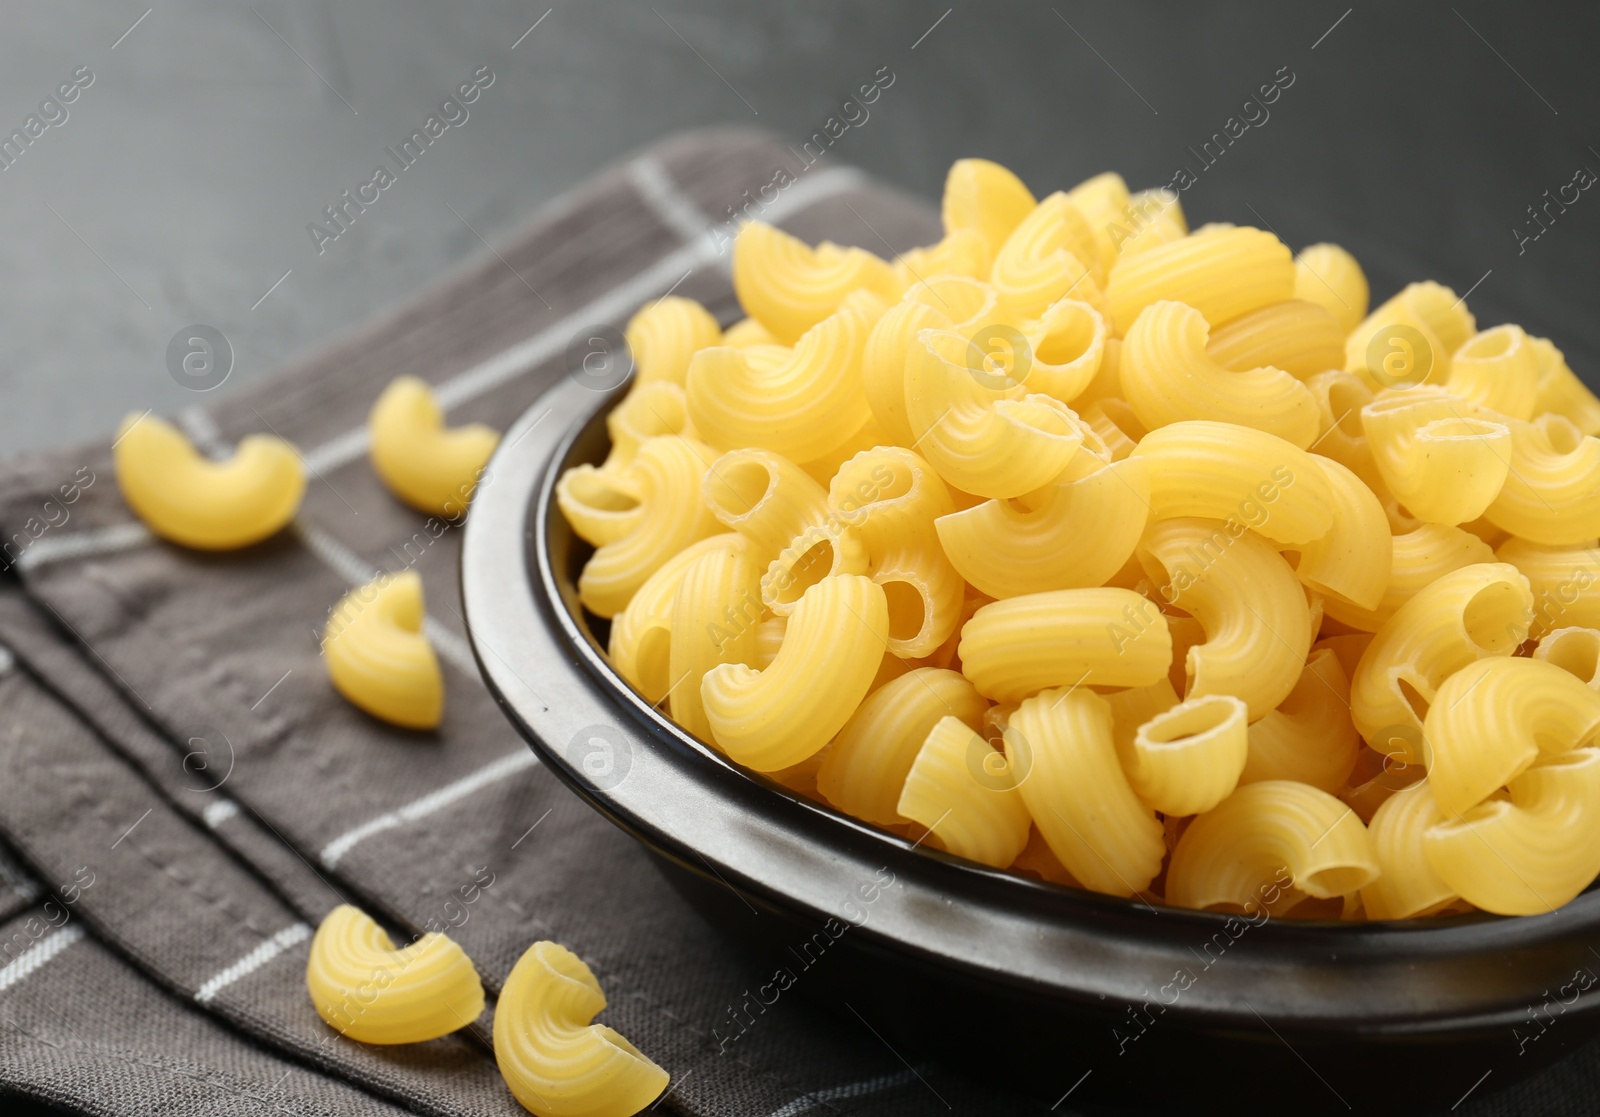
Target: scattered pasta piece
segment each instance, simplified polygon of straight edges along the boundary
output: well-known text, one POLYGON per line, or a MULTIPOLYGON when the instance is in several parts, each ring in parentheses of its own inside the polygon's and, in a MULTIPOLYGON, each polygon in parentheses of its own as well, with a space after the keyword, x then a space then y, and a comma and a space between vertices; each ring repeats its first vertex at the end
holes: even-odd
POLYGON ((427 383, 415 377, 401 376, 389 384, 372 408, 368 421, 371 465, 395 496, 419 511, 458 520, 463 514, 499 440, 499 434, 481 423, 446 429, 443 424, 443 413, 427 383))
POLYGON ((382 574, 377 580, 350 591, 334 606, 322 637, 322 651, 333 686, 351 703, 375 717, 404 728, 425 729, 437 728, 443 716, 444 682, 439 662, 422 628, 425 615, 421 577, 412 569, 397 575, 382 574))

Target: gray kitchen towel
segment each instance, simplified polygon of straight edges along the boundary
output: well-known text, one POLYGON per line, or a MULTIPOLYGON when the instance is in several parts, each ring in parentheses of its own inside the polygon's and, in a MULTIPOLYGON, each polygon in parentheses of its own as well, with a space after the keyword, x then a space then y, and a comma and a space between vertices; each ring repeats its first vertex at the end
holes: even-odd
MULTIPOLYGON (((1024 1113, 1048 1110, 895 1052, 875 1036, 870 1002, 855 1021, 785 998, 730 1045, 712 1032, 765 971, 719 938, 663 880, 640 849, 542 770, 484 690, 466 643, 456 590, 458 529, 396 503, 367 466, 364 421, 374 397, 395 375, 414 374, 434 384, 453 422, 484 421, 504 429, 566 371, 567 345, 670 290, 702 300, 725 325, 739 316, 728 278, 727 218, 762 217, 813 241, 825 238, 889 254, 939 237, 933 212, 825 159, 808 168, 794 151, 758 133, 714 130, 672 140, 591 181, 490 254, 262 386, 175 416, 200 445, 219 455, 249 432, 275 431, 301 447, 310 484, 297 523, 277 538, 233 554, 198 554, 152 539, 119 500, 106 441, 17 463, 0 477, 0 546, 20 577, 21 594, 0 595, 0 638, 19 663, 0 683, 0 835, 40 879, 67 882, 81 866, 98 874, 74 908, 91 938, 139 973, 145 996, 193 1005, 236 1037, 416 1113, 516 1113, 494 1069, 483 1025, 429 1045, 381 1050, 338 1039, 314 1014, 302 982, 309 927, 341 898, 361 905, 403 936, 441 928, 466 947, 492 996, 523 949, 540 937, 566 942, 593 966, 611 1001, 603 1018, 669 1069, 674 1081, 660 1108, 694 1115, 1024 1113), (319 657, 319 633, 335 600, 378 570, 416 569, 425 584, 429 632, 444 664, 448 699, 441 729, 422 735, 382 725, 334 694, 319 657)), ((175 1032, 170 1057, 220 1062, 200 1033, 175 1032)), ((39 1078, 0 1062, 0 1086, 31 1090, 39 1078)), ((1508 1112, 1475 1098, 1457 1112, 1508 1112)), ((1594 1073, 1593 1048, 1578 1073, 1594 1073)))

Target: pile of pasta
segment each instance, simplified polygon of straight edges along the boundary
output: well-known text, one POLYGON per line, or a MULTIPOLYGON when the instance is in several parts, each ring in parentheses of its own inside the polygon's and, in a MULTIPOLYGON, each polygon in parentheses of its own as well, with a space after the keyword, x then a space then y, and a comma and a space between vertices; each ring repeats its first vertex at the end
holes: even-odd
POLYGON ((733 286, 748 317, 725 330, 696 302, 667 297, 639 311, 626 329, 637 375, 608 418, 610 456, 565 472, 556 493, 572 530, 595 548, 578 581, 584 608, 610 621, 608 654, 617 673, 682 727, 734 761, 855 817, 980 864, 1113 895, 1194 908, 1350 919, 1552 911, 1600 874, 1600 550, 1600 406, 1551 343, 1510 324, 1480 330, 1462 298, 1437 282, 1414 283, 1368 314, 1368 281, 1348 251, 1323 243, 1294 254, 1270 231, 1217 223, 1189 231, 1175 194, 1131 191, 1112 173, 1038 201, 1015 175, 990 161, 960 160, 943 193, 944 240, 887 262, 860 248, 805 244, 760 222, 744 225, 734 245, 733 286))

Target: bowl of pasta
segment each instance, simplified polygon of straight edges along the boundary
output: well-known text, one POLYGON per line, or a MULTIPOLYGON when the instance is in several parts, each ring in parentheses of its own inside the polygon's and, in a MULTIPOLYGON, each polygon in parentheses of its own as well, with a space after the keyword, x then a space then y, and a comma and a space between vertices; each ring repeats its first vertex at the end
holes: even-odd
POLYGON ((1484 330, 1448 287, 1417 282, 1369 312, 1365 275, 1337 245, 1292 252, 1268 231, 1220 224, 1189 231, 1176 196, 1103 175, 1039 201, 1004 167, 966 159, 952 167, 943 202, 945 240, 890 261, 750 223, 734 241, 733 286, 748 317, 725 328, 693 301, 668 297, 641 309, 626 329, 633 376, 613 389, 563 381, 509 430, 472 505, 461 568, 467 620, 482 672, 510 718, 556 775, 645 846, 707 917, 773 963, 773 979, 708 1027, 726 1048, 784 991, 850 1009, 892 1041, 1039 1093, 1139 1102, 1283 1090, 1311 1111, 1450 1103, 1523 1077, 1596 1033, 1594 936, 1600 922, 1600 625, 1600 406, 1552 343, 1507 324, 1484 330))

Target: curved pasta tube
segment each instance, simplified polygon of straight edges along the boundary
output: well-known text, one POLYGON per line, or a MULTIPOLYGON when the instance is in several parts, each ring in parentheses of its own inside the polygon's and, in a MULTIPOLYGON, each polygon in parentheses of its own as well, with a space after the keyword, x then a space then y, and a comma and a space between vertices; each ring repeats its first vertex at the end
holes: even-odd
POLYGON ((896 806, 915 758, 933 727, 943 718, 954 717, 974 731, 980 728, 988 704, 959 672, 935 668, 915 668, 870 693, 850 717, 827 750, 817 775, 817 788, 830 804, 853 816, 878 825, 889 826, 909 821, 896 806))
POLYGON ((1600 535, 1600 438, 1584 435, 1566 417, 1547 413, 1531 423, 1511 423, 1510 461, 1504 484, 1484 514, 1490 523, 1518 537, 1543 545, 1577 544, 1600 535))
POLYGON ((1249 726, 1247 758, 1238 782, 1242 784, 1274 779, 1296 780, 1335 795, 1345 786, 1356 763, 1361 742, 1351 720, 1348 705, 1349 685, 1347 673, 1333 650, 1321 647, 1312 651, 1293 689, 1277 708, 1249 726))
POLYGON ((1235 790, 1245 765, 1248 747, 1246 703, 1230 695, 1212 695, 1185 700, 1140 725, 1128 747, 1119 752, 1130 786, 1143 802, 1166 816, 1184 817, 1209 811, 1235 790))
POLYGON ((1131 255, 1125 250, 1112 268, 1106 290, 1114 332, 1122 337, 1145 308, 1162 300, 1185 303, 1199 312, 1214 327, 1260 307, 1290 299, 1294 289, 1294 267, 1290 251, 1272 233, 1248 227, 1230 227, 1203 231, 1131 255))
POLYGON ((1478 519, 1497 496, 1506 480, 1511 458, 1511 433, 1507 425, 1488 418, 1466 401, 1441 390, 1417 389, 1381 396, 1361 409, 1362 423, 1374 461, 1389 491, 1414 515, 1428 522, 1452 525, 1478 519))
POLYGON ((1007 755, 993 748, 973 728, 955 716, 945 716, 936 723, 916 755, 899 796, 897 812, 931 830, 930 840, 949 853, 1000 869, 1010 865, 1026 846, 1032 821, 1016 785, 1018 774, 1007 755))
POLYGON ((903 658, 919 658, 930 654, 954 633, 963 600, 964 583, 942 549, 934 527, 937 519, 954 511, 946 485, 926 462, 909 449, 882 446, 857 454, 842 466, 830 484, 828 500, 834 518, 858 532, 866 545, 868 575, 885 590, 889 612, 889 652, 903 658))
POLYGON ((1035 208, 1036 202, 1032 194, 1016 175, 1003 166, 987 160, 970 158, 954 161, 947 175, 941 202, 941 216, 945 230, 971 229, 983 236, 991 254, 997 253, 1015 228, 1035 208))
POLYGON ((1152 430, 1186 420, 1223 421, 1273 434, 1302 449, 1311 445, 1318 434, 1319 416, 1315 399, 1304 385, 1282 369, 1264 367, 1245 372, 1228 371, 1207 353, 1207 321, 1197 309, 1179 302, 1157 301, 1146 307, 1127 329, 1120 359, 1120 376, 1125 397, 1145 426, 1152 430))
POLYGON ((1425 833, 1446 818, 1433 797, 1426 780, 1395 791, 1375 810, 1368 827, 1381 874, 1362 889, 1361 896, 1369 919, 1384 920, 1405 919, 1432 914, 1460 899, 1457 894, 1434 870, 1425 853, 1425 833))
POLYGON ((636 366, 636 385, 662 381, 684 385, 691 357, 701 349, 726 344, 716 319, 699 303, 691 299, 669 295, 646 306, 634 314, 627 324, 624 335, 636 366))
POLYGON ((781 346, 780 342, 767 328, 754 318, 744 318, 730 326, 723 334, 721 344, 738 348, 746 348, 754 346, 781 346))
POLYGON ((892 440, 904 445, 914 441, 905 406, 905 368, 907 354, 922 329, 951 329, 970 333, 993 319, 997 312, 997 295, 987 283, 961 276, 940 276, 908 290, 902 301, 889 309, 872 327, 862 355, 861 377, 872 414, 892 440))
POLYGON ((555 489, 559 509, 578 536, 596 547, 627 535, 641 515, 637 485, 628 477, 626 467, 632 463, 641 445, 650 438, 671 435, 695 436, 688 420, 686 398, 682 386, 666 380, 635 384, 605 419, 612 446, 601 466, 581 464, 564 471, 555 489))
POLYGON ((769 449, 800 463, 823 456, 866 424, 871 414, 860 380, 860 357, 871 322, 853 306, 846 306, 806 331, 789 355, 768 368, 752 357, 758 350, 715 347, 698 352, 690 362, 686 389, 689 416, 696 430, 722 450, 750 447, 769 449))
POLYGON ((1122 461, 1129 457, 1140 439, 1147 433, 1126 401, 1112 396, 1094 401, 1081 410, 1080 418, 1106 446, 1112 461, 1122 461))
POLYGON ((1168 186, 1136 192, 1130 195, 1125 217, 1125 225, 1114 226, 1109 232, 1113 243, 1119 247, 1120 255, 1132 255, 1181 240, 1188 235, 1189 229, 1177 192, 1168 186))
POLYGON ((628 470, 628 483, 636 487, 641 512, 627 533, 600 546, 585 564, 578 581, 581 603, 599 617, 610 618, 621 612, 644 581, 673 555, 694 542, 716 533, 719 525, 700 497, 704 474, 717 455, 710 447, 675 435, 646 440, 628 470))
POLYGON ((1461 668, 1442 683, 1423 723, 1429 782, 1438 805, 1452 816, 1472 809, 1533 764, 1541 754, 1560 754, 1591 743, 1600 727, 1600 695, 1554 663, 1518 657, 1503 657, 1476 661, 1461 668))
POLYGON ((394 495, 418 511, 455 518, 462 516, 499 438, 499 433, 481 423, 445 429, 442 412, 428 384, 417 377, 402 376, 388 384, 368 414, 369 456, 375 471, 394 495))
POLYGON ((931 283, 935 278, 955 276, 978 278, 987 277, 992 261, 992 253, 986 238, 975 229, 956 229, 951 231, 937 244, 911 250, 896 257, 891 263, 897 289, 908 291, 918 285, 931 283))
POLYGON ((1317 303, 1297 298, 1261 307, 1229 321, 1211 331, 1207 347, 1208 356, 1225 369, 1242 372, 1270 366, 1282 370, 1301 380, 1343 367, 1345 332, 1336 316, 1317 303))
POLYGON ((1049 306, 1030 324, 1026 334, 1031 346, 1031 361, 1025 378, 1030 390, 1046 394, 1068 403, 1080 395, 1094 380, 1103 357, 1107 334, 1103 314, 1088 303, 1074 298, 1062 298, 1049 306))
POLYGON ((1392 538, 1383 505, 1356 474, 1332 459, 1323 459, 1320 466, 1332 497, 1333 526, 1326 535, 1303 546, 1295 572, 1300 581, 1313 590, 1345 600, 1365 609, 1376 609, 1382 602, 1390 579, 1393 555, 1392 538))
POLYGON ((1570 627, 1555 630, 1544 636, 1533 651, 1533 659, 1551 663, 1577 678, 1592 690, 1600 691, 1600 631, 1592 628, 1570 627))
POLYGON ((1015 702, 1053 686, 1145 686, 1165 676, 1173 652, 1166 620, 1152 601, 1132 591, 1118 588, 1064 589, 1015 597, 981 606, 963 627, 959 648, 962 670, 984 696, 996 702, 1015 702))
POLYGON ((1013 765, 1028 772, 1018 787, 1036 827, 1064 869, 1087 890, 1127 897, 1146 890, 1159 871, 1166 850, 1161 823, 1130 787, 1115 750, 1110 706, 1099 696, 1082 687, 1046 691, 1024 700, 1010 718, 1004 742, 1013 765))
POLYGON ((1099 261, 1097 267, 1103 274, 1107 272, 1121 250, 1115 230, 1122 230, 1124 240, 1130 233, 1122 227, 1130 218, 1129 206, 1132 200, 1129 189, 1121 176, 1113 172, 1106 172, 1088 179, 1067 191, 1066 195, 1087 221, 1092 232, 1099 261))
POLYGON ((1535 337, 1532 341, 1537 359, 1538 368, 1534 414, 1554 413, 1565 417, 1586 435, 1600 434, 1600 401, 1572 371, 1565 361, 1564 354, 1547 339, 1535 337))
POLYGON ((998 599, 1061 589, 1102 586, 1127 562, 1147 524, 1150 486, 1148 465, 1143 459, 1132 458, 1108 465, 1080 480, 1052 485, 1022 501, 992 500, 966 510, 943 516, 934 522, 943 551, 963 578, 984 593, 998 599))
POLYGON ((1217 807, 1193 820, 1179 840, 1168 868, 1166 901, 1183 907, 1240 909, 1257 902, 1258 890, 1288 868, 1294 888, 1314 898, 1325 899, 1357 892, 1377 878, 1379 866, 1370 836, 1354 812, 1334 796, 1304 784, 1280 779, 1242 785, 1217 807))
POLYGON ((974 367, 970 340, 956 331, 926 330, 919 333, 908 354, 905 373, 907 415, 918 450, 953 488, 984 497, 1013 497, 1043 486, 1058 476, 1082 446, 1085 429, 1067 405, 1047 395, 1026 393, 1022 384, 1008 380, 1006 385, 992 387, 978 381, 982 370, 974 367))
POLYGON ((1305 595, 1287 562, 1267 542, 1245 531, 1233 534, 1219 522, 1196 519, 1175 519, 1152 524, 1139 544, 1138 555, 1151 579, 1160 583, 1162 598, 1191 614, 1205 628, 1206 642, 1188 649, 1185 660, 1187 698, 1232 694, 1247 702, 1251 721, 1265 716, 1289 695, 1298 679, 1313 636, 1305 595))
POLYGON ((708 537, 691 544, 670 558, 643 583, 624 609, 612 619, 607 651, 613 668, 654 706, 666 697, 673 678, 670 668, 670 634, 674 599, 688 569, 702 556, 718 550, 749 552, 751 544, 737 533, 726 533, 708 537))
POLYGON ((1374 335, 1386 326, 1401 324, 1420 328, 1430 347, 1437 341, 1437 350, 1431 355, 1435 373, 1429 375, 1428 382, 1441 383, 1448 369, 1450 356, 1476 332, 1476 321, 1464 302, 1451 288, 1432 281, 1411 283, 1372 312, 1353 328, 1346 341, 1346 370, 1356 372, 1367 369, 1367 350, 1374 335))
POLYGON ((1335 244, 1318 243, 1303 248, 1295 260, 1294 298, 1315 303, 1323 307, 1338 320, 1342 333, 1347 333, 1356 327, 1366 315, 1369 301, 1369 285, 1360 265, 1348 251, 1335 244))
POLYGON ((1172 424, 1150 432, 1133 451, 1132 459, 1144 459, 1149 467, 1151 522, 1180 517, 1201 517, 1241 524, 1286 547, 1301 545, 1323 537, 1333 527, 1332 498, 1324 473, 1312 455, 1274 435, 1225 423, 1196 420, 1172 424))
POLYGON ((669 705, 671 717, 685 730, 706 741, 712 736, 701 697, 700 684, 706 672, 720 663, 753 663, 757 657, 757 628, 761 618, 760 567, 737 548, 720 548, 706 551, 685 570, 672 604, 669 640, 669 705))
POLYGON ((865 574, 868 570, 868 554, 858 532, 831 517, 824 523, 807 527, 771 561, 761 579, 761 600, 765 608, 779 615, 790 615, 806 592, 821 581, 837 576, 865 574))
POLYGON ((1105 297, 1100 285, 1105 272, 1095 273, 1101 259, 1091 226, 1064 192, 1056 192, 1039 203, 1014 229, 996 255, 989 278, 1003 306, 1020 318, 1036 318, 1057 300, 1070 296, 1105 311, 1105 297))
POLYGON ((370 584, 349 591, 334 607, 321 639, 322 652, 333 686, 352 704, 379 719, 408 729, 436 728, 443 717, 444 681, 439 662, 422 628, 425 616, 422 581, 414 569, 397 575, 384 574, 370 584))
POLYGON ((797 464, 772 451, 757 449, 741 449, 724 454, 711 464, 701 485, 701 498, 717 520, 749 540, 756 554, 769 561, 808 529, 828 522, 827 492, 797 464))
POLYGON ((1366 632, 1376 632, 1402 604, 1442 575, 1469 565, 1495 562, 1494 551, 1479 538, 1459 528, 1423 522, 1410 531, 1391 536, 1389 544, 1391 559, 1388 578, 1381 599, 1374 608, 1365 609, 1336 597, 1325 599, 1325 611, 1328 616, 1350 627, 1366 632))
POLYGON ((1536 401, 1539 361, 1531 339, 1519 326, 1508 324, 1480 332, 1467 339, 1452 355, 1446 389, 1469 402, 1515 419, 1526 420, 1532 418, 1536 401))
POLYGON ((1331 370, 1308 378, 1304 383, 1316 401, 1319 413, 1318 436, 1314 444, 1316 454, 1339 462, 1358 476, 1366 486, 1381 498, 1387 494, 1387 488, 1373 458, 1361 420, 1361 410, 1374 399, 1371 389, 1357 377, 1339 370, 1331 370))
POLYGON ((1422 718, 1434 703, 1439 687, 1454 673, 1479 659, 1511 655, 1527 637, 1533 599, 1527 579, 1508 563, 1471 565, 1445 574, 1415 594, 1380 628, 1361 659, 1351 682, 1351 715, 1358 731, 1374 749, 1417 765, 1426 762, 1419 747, 1424 738, 1422 718))
POLYGON ((387 934, 369 916, 349 904, 339 904, 323 918, 313 938, 307 963, 306 982, 314 1007, 324 1021, 343 1035, 362 1043, 387 1045, 422 1042, 449 1034, 476 1020, 485 1006, 484 991, 474 967, 460 946, 443 934, 429 933, 398 951, 387 934))
POLYGON ((608 1003, 599 983, 588 966, 567 948, 547 940, 529 946, 513 968, 498 999, 493 1028, 495 1059, 511 1093, 523 1107, 540 1117, 629 1117, 645 1109, 667 1086, 671 1077, 611 1027, 590 1022, 608 1003))
POLYGON ((762 222, 752 222, 742 227, 733 244, 732 283, 741 306, 783 344, 795 344, 812 328, 834 314, 847 296, 863 287, 887 296, 894 294, 895 279, 889 264, 860 248, 843 248, 825 241, 812 249, 796 238, 762 222))
POLYGON ((700 686, 714 741, 735 761, 758 771, 772 772, 795 765, 818 752, 840 730, 867 693, 886 651, 888 620, 884 590, 861 575, 827 577, 806 591, 789 618, 782 646, 770 666, 760 672, 741 664, 723 664, 708 671, 700 686))
POLYGON ((1448 818, 1424 832, 1424 849, 1429 863, 1450 888, 1475 907, 1500 915, 1530 915, 1551 912, 1584 891, 1600 869, 1600 749, 1581 748, 1541 760, 1509 783, 1509 800, 1492 799, 1455 818, 1448 818), (1484 855, 1484 846, 1495 852, 1493 856, 1484 855))
POLYGON ((215 463, 202 456, 176 427, 152 415, 128 416, 121 425, 113 449, 118 485, 128 506, 154 534, 182 545, 203 550, 232 550, 272 537, 295 517, 306 484, 298 454, 290 444, 274 436, 254 434, 243 439, 230 459, 215 463))
POLYGON ((1511 539, 1496 550, 1499 561, 1513 564, 1527 579, 1534 597, 1529 635, 1536 639, 1560 627, 1600 627, 1600 550, 1593 539, 1581 544, 1558 547, 1537 545, 1524 540, 1511 539))

